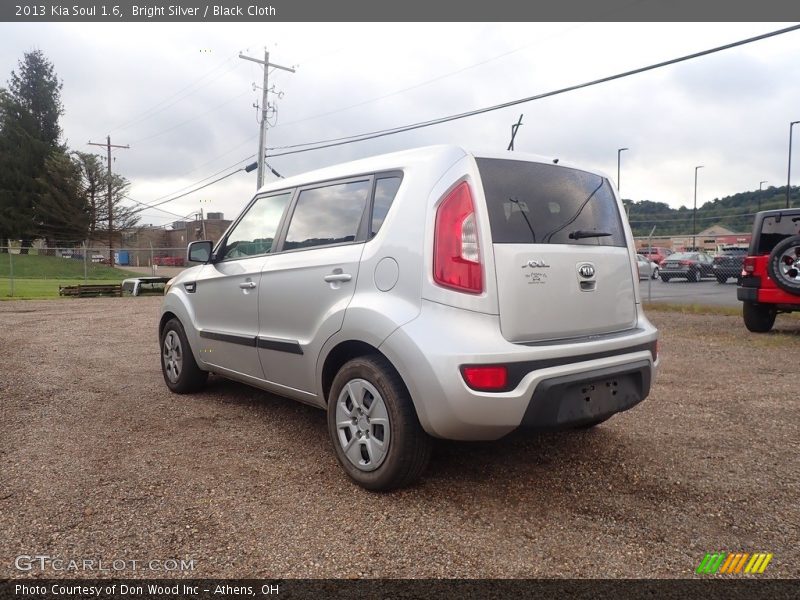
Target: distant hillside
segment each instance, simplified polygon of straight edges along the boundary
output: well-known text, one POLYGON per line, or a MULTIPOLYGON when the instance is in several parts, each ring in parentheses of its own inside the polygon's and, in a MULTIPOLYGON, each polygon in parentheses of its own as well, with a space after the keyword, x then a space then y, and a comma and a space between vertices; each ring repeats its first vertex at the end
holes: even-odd
MULTIPOLYGON (((704 203, 697 211, 697 232, 717 223, 737 233, 751 231, 753 223, 753 214, 759 210, 759 199, 761 203, 760 209, 765 210, 785 207, 786 186, 777 188, 772 186, 762 191, 751 191, 738 193, 734 195, 704 203)), ((635 236, 645 236, 649 234, 653 226, 657 226, 654 235, 658 236, 671 235, 690 235, 692 231, 692 207, 682 207, 675 210, 665 203, 646 200, 632 202, 624 200, 629 207, 629 220, 635 236)), ((792 187, 791 206, 800 206, 800 188, 792 187)))

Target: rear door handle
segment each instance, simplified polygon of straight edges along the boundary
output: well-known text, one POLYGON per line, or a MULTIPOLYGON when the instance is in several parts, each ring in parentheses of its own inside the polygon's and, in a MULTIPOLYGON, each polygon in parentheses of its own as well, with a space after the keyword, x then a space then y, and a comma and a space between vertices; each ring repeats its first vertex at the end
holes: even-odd
POLYGON ((256 283, 251 281, 247 281, 249 282, 243 282, 238 285, 242 289, 252 289, 256 288, 256 283))
POLYGON ((352 280, 352 275, 345 273, 335 273, 324 276, 324 281, 329 283, 336 282, 347 282, 352 280))

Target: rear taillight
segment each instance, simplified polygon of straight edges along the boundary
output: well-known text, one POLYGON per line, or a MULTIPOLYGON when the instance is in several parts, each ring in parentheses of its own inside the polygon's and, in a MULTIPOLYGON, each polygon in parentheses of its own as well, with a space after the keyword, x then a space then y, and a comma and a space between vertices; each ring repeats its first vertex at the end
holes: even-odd
POLYGON ((680 265, 687 266, 689 266, 693 265, 693 262, 689 260, 681 260, 680 263, 680 265))
POLYGON ((506 366, 500 365, 486 365, 484 366, 465 366, 461 369, 463 377, 467 385, 472 389, 479 391, 500 391, 505 389, 508 384, 508 370, 506 366))
POLYGON ((755 257, 745 257, 743 264, 743 275, 753 274, 755 270, 755 257))
POLYGON ((478 294, 483 292, 482 269, 474 204, 470 188, 466 182, 462 182, 449 193, 437 210, 434 239, 433 272, 434 281, 441 286, 448 287, 459 291, 478 294))

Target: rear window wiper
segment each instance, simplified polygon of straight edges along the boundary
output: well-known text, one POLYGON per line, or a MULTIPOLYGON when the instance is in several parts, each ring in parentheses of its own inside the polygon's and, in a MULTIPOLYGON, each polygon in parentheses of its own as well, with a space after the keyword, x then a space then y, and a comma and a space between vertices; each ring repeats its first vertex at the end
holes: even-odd
POLYGON ((598 237, 605 237, 613 235, 610 232, 598 231, 580 230, 576 230, 569 233, 568 238, 576 240, 587 238, 598 237))

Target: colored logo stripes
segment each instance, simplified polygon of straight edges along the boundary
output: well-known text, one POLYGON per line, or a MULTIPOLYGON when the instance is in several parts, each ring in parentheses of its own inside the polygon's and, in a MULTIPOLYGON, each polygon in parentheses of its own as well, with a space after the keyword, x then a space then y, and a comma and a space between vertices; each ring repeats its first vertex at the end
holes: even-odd
POLYGON ((773 557, 773 553, 732 553, 718 552, 716 553, 707 553, 696 570, 696 574, 739 574, 743 573, 750 574, 759 574, 764 572, 767 566, 773 557))

